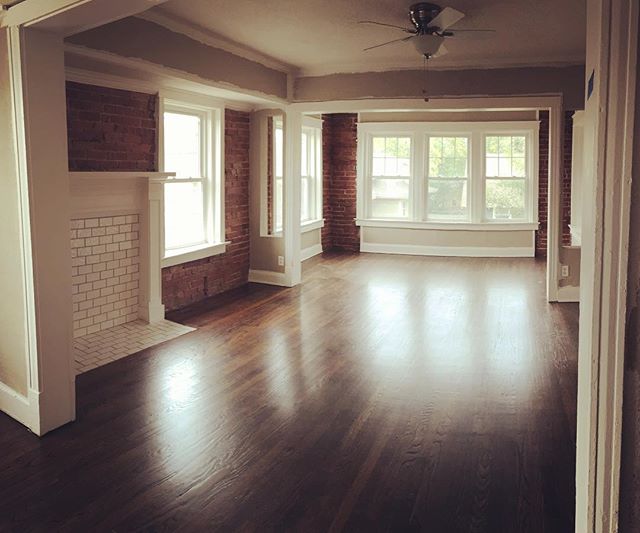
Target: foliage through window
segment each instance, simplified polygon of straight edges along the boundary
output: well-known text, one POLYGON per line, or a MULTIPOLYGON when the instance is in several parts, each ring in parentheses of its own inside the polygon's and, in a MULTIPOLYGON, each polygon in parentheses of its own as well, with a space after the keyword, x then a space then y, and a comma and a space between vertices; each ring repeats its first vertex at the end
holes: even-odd
POLYGON ((532 121, 521 122, 431 123, 363 123, 359 125, 359 198, 358 217, 371 220, 391 220, 415 222, 488 224, 493 223, 537 223, 536 161, 538 124, 532 121))

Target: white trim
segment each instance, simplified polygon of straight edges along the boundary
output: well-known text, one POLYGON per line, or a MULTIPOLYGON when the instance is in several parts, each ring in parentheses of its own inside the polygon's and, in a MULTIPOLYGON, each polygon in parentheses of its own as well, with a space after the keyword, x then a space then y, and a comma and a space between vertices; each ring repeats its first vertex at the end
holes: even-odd
POLYGON ((208 243, 180 249, 172 250, 165 254, 162 260, 162 268, 168 267, 213 256, 222 254, 226 252, 226 246, 232 242, 226 241, 221 243, 210 244, 208 243))
POLYGON ((302 223, 301 226, 301 233, 304 233, 319 229, 324 228, 325 224, 325 219, 321 219, 317 220, 314 220, 302 223))
POLYGON ((304 261, 310 258, 323 253, 323 249, 321 244, 316 244, 301 250, 301 261, 304 261))
POLYGON ((488 258, 492 257, 501 258, 534 257, 535 253, 534 247, 472 247, 438 246, 414 245, 368 243, 361 243, 360 251, 366 253, 398 254, 403 255, 437 256, 452 257, 484 257, 488 258))
POLYGON ((93 171, 89 172, 81 171, 70 171, 69 173, 70 179, 93 180, 108 179, 106 180, 121 179, 152 179, 154 180, 175 177, 175 172, 159 172, 137 171, 127 171, 123 172, 117 171, 93 171))
POLYGON ((179 17, 167 12, 155 10, 149 10, 138 14, 134 17, 157 24, 176 33, 179 33, 210 47, 218 49, 253 62, 258 63, 267 68, 289 74, 297 72, 297 68, 239 43, 226 38, 198 25, 183 20, 179 17))
POLYGON ((534 231, 539 229, 539 222, 525 223, 520 222, 514 223, 497 223, 491 222, 481 223, 457 222, 406 221, 399 220, 377 219, 355 219, 356 226, 367 227, 414 229, 457 231, 534 231))
POLYGON ((558 288, 557 301, 565 303, 568 302, 580 302, 580 286, 563 286, 558 288))
POLYGON ((280 286, 286 287, 289 286, 287 282, 287 278, 284 272, 279 272, 260 270, 251 269, 249 272, 248 281, 252 283, 257 283, 280 286))
POLYGON ((32 388, 28 389, 28 397, 25 397, 3 383, 0 383, 0 410, 26 426, 36 434, 40 434, 39 405, 39 401, 40 393, 32 388))

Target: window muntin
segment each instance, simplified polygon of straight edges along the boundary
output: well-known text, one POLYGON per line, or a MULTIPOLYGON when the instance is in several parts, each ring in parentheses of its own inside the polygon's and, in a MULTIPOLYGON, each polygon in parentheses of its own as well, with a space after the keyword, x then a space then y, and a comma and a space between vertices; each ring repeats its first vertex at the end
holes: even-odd
POLYGON ((484 217, 488 220, 527 220, 527 182, 530 178, 527 171, 527 139, 525 135, 486 135, 485 140, 485 202, 484 217))
POLYGON ((370 174, 370 198, 371 216, 375 218, 405 219, 409 217, 409 207, 411 175, 411 156, 412 138, 408 136, 399 136, 395 135, 383 136, 372 136, 372 154, 370 174))
POLYGON ((450 220, 467 220, 469 216, 469 147, 469 138, 465 136, 433 136, 429 135, 427 145, 427 208, 426 219, 431 220, 445 221, 450 220))

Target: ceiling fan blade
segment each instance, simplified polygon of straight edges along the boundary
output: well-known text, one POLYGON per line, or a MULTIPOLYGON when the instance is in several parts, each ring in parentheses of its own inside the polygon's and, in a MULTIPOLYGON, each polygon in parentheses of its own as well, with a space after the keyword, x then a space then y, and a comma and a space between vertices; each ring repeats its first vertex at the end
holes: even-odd
POLYGON ((440 11, 440 12, 434 19, 429 22, 429 27, 437 27, 441 30, 445 30, 456 23, 463 18, 465 14, 455 9, 448 7, 446 7, 440 11))
POLYGON ((370 47, 364 49, 363 51, 367 51, 381 47, 388 45, 393 43, 406 41, 413 38, 414 37, 412 34, 411 36, 393 40, 370 47))
POLYGON ((431 57, 436 58, 437 58, 444 55, 448 53, 448 50, 444 44, 442 44, 439 48, 437 52, 431 57))
POLYGON ((496 30, 483 29, 475 30, 457 30, 451 29, 444 33, 445 37, 449 38, 453 38, 457 40, 479 40, 491 38, 496 32, 496 30))
POLYGON ((398 29, 407 33, 415 33, 415 30, 408 29, 404 27, 391 24, 383 23, 375 21, 364 20, 362 21, 358 21, 358 24, 370 24, 388 27, 398 29))

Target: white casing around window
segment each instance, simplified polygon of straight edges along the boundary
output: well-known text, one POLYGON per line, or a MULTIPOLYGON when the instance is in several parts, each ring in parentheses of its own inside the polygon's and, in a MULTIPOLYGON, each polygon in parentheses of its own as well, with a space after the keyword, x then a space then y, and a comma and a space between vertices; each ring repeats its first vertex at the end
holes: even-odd
POLYGON ((374 220, 379 223, 398 221, 421 223, 437 222, 439 227, 445 229, 449 225, 458 229, 465 224, 476 227, 480 225, 498 225, 502 227, 509 224, 538 224, 538 143, 539 121, 512 121, 510 122, 446 122, 362 123, 358 124, 357 183, 357 219, 361 222, 374 220), (426 217, 427 145, 429 136, 467 136, 470 140, 469 150, 468 193, 470 198, 468 219, 447 222, 426 217), (499 220, 488 220, 484 219, 485 189, 485 136, 498 135, 525 135, 527 158, 526 165, 527 183, 525 197, 526 218, 512 221, 499 220), (408 217, 391 219, 374 219, 371 215, 371 184, 372 140, 374 136, 398 136, 411 138, 411 155, 408 217))

